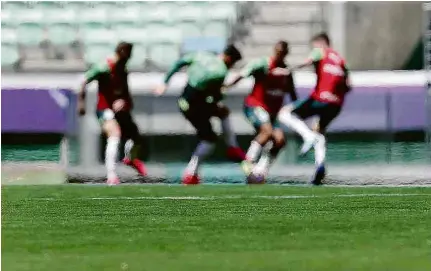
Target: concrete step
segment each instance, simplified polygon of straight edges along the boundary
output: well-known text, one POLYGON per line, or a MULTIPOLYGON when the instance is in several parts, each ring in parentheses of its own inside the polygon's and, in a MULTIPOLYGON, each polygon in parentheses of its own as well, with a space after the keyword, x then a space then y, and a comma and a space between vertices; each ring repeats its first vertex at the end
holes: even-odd
POLYGON ((322 16, 322 4, 318 3, 312 3, 300 4, 288 2, 283 2, 278 4, 261 4, 258 6, 259 14, 252 20, 255 22, 277 23, 317 21, 321 20, 322 16))

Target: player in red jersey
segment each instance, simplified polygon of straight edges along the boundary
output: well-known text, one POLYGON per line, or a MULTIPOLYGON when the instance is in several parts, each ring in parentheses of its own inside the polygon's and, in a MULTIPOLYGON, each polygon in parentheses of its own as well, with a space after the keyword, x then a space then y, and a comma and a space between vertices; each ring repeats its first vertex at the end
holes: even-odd
POLYGON ((226 86, 230 87, 237 83, 243 78, 253 76, 255 81, 252 92, 246 96, 244 103, 244 112, 247 118, 256 130, 257 134, 251 143, 246 155, 246 160, 241 164, 247 176, 251 174, 258 175, 264 178, 266 175, 272 162, 276 157, 281 149, 285 146, 285 139, 284 132, 277 120, 277 115, 280 109, 284 105, 286 94, 292 102, 297 100, 292 74, 287 70, 287 66, 284 60, 289 52, 288 43, 285 41, 279 41, 274 47, 274 52, 272 56, 259 59, 248 64, 241 73, 232 83, 226 86), (262 153, 263 148, 268 150, 262 153), (258 163, 254 166, 257 161, 258 163))
POLYGON ((283 124, 297 132, 304 138, 304 144, 301 153, 304 154, 314 146, 315 152, 315 160, 317 168, 312 184, 320 185, 326 174, 324 163, 326 154, 326 141, 324 135, 328 126, 338 115, 342 108, 345 96, 350 91, 349 74, 345 61, 337 52, 330 47, 330 39, 326 33, 322 33, 314 36, 311 42, 313 49, 309 57, 300 65, 291 69, 293 71, 307 66, 314 65, 317 78, 317 82, 313 92, 308 98, 293 105, 293 109, 291 106, 286 106, 280 111, 278 119, 283 124), (313 133, 302 120, 312 116, 318 116, 319 119, 313 133))
POLYGON ((127 79, 128 74, 126 65, 131 56, 133 45, 130 43, 122 42, 117 45, 114 57, 109 58, 103 63, 94 66, 87 72, 79 94, 78 109, 80 116, 85 115, 86 111, 85 107, 86 85, 95 80, 98 81, 98 96, 96 113, 103 131, 107 137, 107 142, 105 156, 105 163, 107 171, 107 183, 112 185, 121 183, 115 170, 119 144, 122 136, 127 139, 125 146, 125 156, 123 162, 137 170, 142 175, 146 175, 146 170, 143 162, 138 159, 133 157, 131 154, 139 148, 140 136, 138 128, 131 115, 131 111, 133 107, 133 102, 129 91, 127 79))

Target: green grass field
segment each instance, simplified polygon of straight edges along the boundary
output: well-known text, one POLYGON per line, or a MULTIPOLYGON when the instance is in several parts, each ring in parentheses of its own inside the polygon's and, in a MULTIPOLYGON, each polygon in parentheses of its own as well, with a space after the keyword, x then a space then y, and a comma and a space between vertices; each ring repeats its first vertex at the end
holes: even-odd
POLYGON ((57 186, 2 186, 2 270, 244 270, 431 270, 431 188, 368 188, 267 186, 227 186, 209 185, 197 187, 190 187, 159 185, 133 185, 113 187, 76 185, 61 185, 57 186))

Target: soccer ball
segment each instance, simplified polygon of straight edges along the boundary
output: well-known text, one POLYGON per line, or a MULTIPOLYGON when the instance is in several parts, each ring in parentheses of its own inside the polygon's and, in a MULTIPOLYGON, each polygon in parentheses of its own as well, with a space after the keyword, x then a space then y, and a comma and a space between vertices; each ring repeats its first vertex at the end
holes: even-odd
POLYGON ((261 174, 251 173, 247 178, 247 183, 250 184, 264 184, 265 182, 265 175, 261 174))

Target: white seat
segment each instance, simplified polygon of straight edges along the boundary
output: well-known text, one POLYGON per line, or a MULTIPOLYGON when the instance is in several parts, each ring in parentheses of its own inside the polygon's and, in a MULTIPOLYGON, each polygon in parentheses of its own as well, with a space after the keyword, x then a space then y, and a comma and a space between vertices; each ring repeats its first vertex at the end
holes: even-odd
POLYGON ((155 22, 168 23, 172 22, 173 15, 173 11, 170 8, 166 7, 160 7, 156 5, 154 6, 156 7, 144 11, 142 17, 144 22, 155 22))
POLYGON ((108 16, 109 16, 110 22, 111 20, 114 25, 117 23, 125 23, 138 24, 141 20, 142 16, 142 12, 139 8, 139 7, 134 6, 136 7, 117 8, 119 9, 111 10, 111 11, 108 16))
POLYGON ((118 40, 116 36, 114 31, 106 29, 83 29, 82 34, 82 40, 87 44, 115 44, 118 40))
POLYGON ((115 48, 113 45, 109 44, 99 44, 97 45, 90 45, 85 47, 84 58, 86 63, 89 64, 97 64, 102 62, 108 58, 109 56, 113 55, 114 50, 115 48))
POLYGON ((146 30, 142 28, 134 27, 135 28, 127 27, 115 27, 114 30, 116 34, 116 36, 118 40, 130 42, 138 44, 143 44, 147 43, 148 35, 146 30))
POLYGON ((27 9, 23 9, 21 10, 17 10, 12 13, 13 18, 12 19, 16 21, 18 24, 27 23, 42 23, 44 19, 43 13, 41 10, 27 9))
POLYGON ((188 5, 178 8, 177 12, 175 12, 175 20, 178 22, 198 22, 202 21, 205 17, 205 9, 202 8, 198 6, 188 5))
POLYGON ((149 49, 149 56, 150 58, 158 67, 163 68, 169 68, 180 56, 179 48, 177 46, 171 45, 160 44, 156 44, 149 49))
POLYGON ((236 16, 236 11, 235 2, 217 2, 210 5, 207 10, 207 18, 211 20, 233 20, 236 16))
POLYGON ((44 21, 48 24, 60 24, 58 23, 67 24, 71 24, 71 25, 76 23, 77 17, 75 10, 69 9, 71 10, 66 10, 58 8, 54 9, 48 9, 44 11, 44 21))
POLYGON ((106 10, 104 9, 84 9, 86 10, 81 10, 78 14, 79 23, 82 24, 88 24, 92 23, 99 24, 106 24, 108 20, 108 16, 106 10))
POLYGON ((177 23, 176 26, 181 32, 183 38, 186 37, 198 37, 202 36, 202 30, 198 24, 190 22, 184 22, 182 23, 177 23))
POLYGON ((181 43, 182 39, 182 37, 181 30, 177 28, 172 26, 162 25, 149 25, 147 28, 148 37, 148 41, 151 43, 170 43, 177 44, 181 43))
POLYGON ((17 40, 17 34, 15 29, 13 28, 2 28, 1 39, 1 43, 4 44, 16 44, 17 40))

